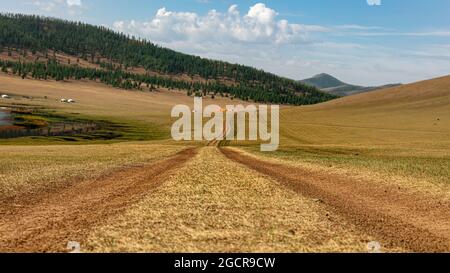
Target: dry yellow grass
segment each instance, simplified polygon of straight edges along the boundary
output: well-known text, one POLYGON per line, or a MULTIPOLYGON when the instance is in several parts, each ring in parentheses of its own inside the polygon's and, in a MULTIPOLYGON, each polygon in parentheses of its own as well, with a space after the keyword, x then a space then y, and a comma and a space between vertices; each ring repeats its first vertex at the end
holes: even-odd
POLYGON ((384 170, 376 170, 375 163, 370 164, 363 166, 346 162, 343 164, 338 164, 334 161, 325 159, 324 158, 313 160, 310 158, 301 158, 297 155, 281 154, 276 155, 251 152, 247 149, 241 149, 234 147, 232 149, 245 155, 266 161, 287 166, 298 167, 315 172, 346 177, 353 179, 362 183, 369 183, 398 187, 412 194, 421 194, 429 196, 433 196, 437 199, 445 201, 450 201, 450 184, 445 181, 438 183, 428 176, 419 176, 412 174, 407 174, 396 172, 388 168, 384 170))
MULTIPOLYGON (((21 104, 42 106, 48 109, 54 109, 64 113, 73 114, 79 114, 111 120, 116 120, 126 122, 154 123, 168 128, 172 121, 170 116, 172 107, 178 104, 188 105, 192 107, 194 101, 193 97, 188 97, 185 92, 177 91, 169 91, 164 89, 154 92, 126 91, 121 89, 115 89, 99 83, 84 81, 78 81, 60 82, 29 79, 23 80, 18 77, 2 74, 0 74, 0 80, 1 92, 13 95, 12 99, 4 100, 0 100, 0 104, 5 105, 21 104), (69 104, 59 103, 62 98, 70 98, 74 99, 78 102, 74 104, 69 104), (28 96, 34 99, 23 98, 23 96, 28 96)), ((231 100, 219 97, 215 99, 207 98, 204 99, 204 105, 212 104, 225 105, 231 102, 231 100)), ((235 102, 239 103, 238 99, 235 102)))
MULTIPOLYGON (((144 130, 146 125, 157 124, 170 136, 170 126, 172 121, 170 115, 172 107, 179 104, 193 105, 193 98, 186 96, 185 92, 162 90, 153 93, 115 89, 100 83, 76 81, 64 82, 48 81, 28 79, 24 80, 15 76, 0 74, 0 84, 2 93, 10 94, 13 98, 0 100, 0 104, 4 106, 23 105, 44 107, 49 110, 55 110, 59 113, 76 116, 89 117, 111 121, 126 125, 142 124, 144 130), (71 98, 76 100, 75 104, 60 103, 61 98, 71 98)), ((150 143, 137 143, 133 144, 109 145, 98 145, 90 146, 78 145, 74 146, 68 145, 64 147, 55 145, 41 147, 37 146, 0 146, 0 196, 7 197, 26 191, 31 192, 40 187, 44 187, 74 178, 84 178, 91 175, 96 175, 115 167, 121 167, 162 157, 180 150, 186 143, 173 146, 154 145, 150 143)), ((230 102, 230 99, 220 98, 213 99, 205 98, 203 103, 224 105, 230 102)), ((12 143, 8 140, 0 140, 0 144, 12 143)), ((39 146, 46 143, 41 141, 35 141, 39 146)), ((34 140, 28 140, 26 144, 32 144, 34 140)), ((176 143, 169 141, 164 143, 171 145, 176 143)))
POLYGON ((422 149, 425 143, 429 148, 439 149, 441 144, 450 145, 450 76, 432 80, 344 98, 318 105, 286 109, 282 114, 282 124, 284 140, 283 145, 287 147, 301 144, 306 145, 310 144, 331 145, 371 146, 380 146, 395 147, 399 145, 413 149, 418 145, 422 149))
POLYGON ((336 215, 331 215, 321 204, 300 196, 294 192, 284 188, 271 179, 227 159, 214 147, 206 147, 201 150, 198 156, 175 174, 158 189, 141 202, 131 208, 124 214, 111 219, 105 226, 96 228, 86 240, 87 245, 83 246, 84 251, 99 252, 332 252, 336 251, 355 252, 366 252, 367 243, 371 241, 371 237, 355 232, 352 226, 336 215))
MULTIPOLYGON (((421 190, 427 190, 428 185, 437 189, 450 186, 450 76, 412 84, 343 98, 318 105, 286 108, 281 111, 281 137, 280 150, 267 156, 279 157, 294 163, 311 164, 316 168, 324 168, 328 171, 352 172, 379 180, 392 181, 404 181, 412 186, 422 185, 421 190)), ((256 152, 258 148, 249 143, 241 143, 256 152)))
MULTIPOLYGON (((145 199, 91 232, 84 250, 96 252, 141 251, 150 252, 223 252, 230 251, 259 252, 263 251, 278 252, 366 251, 366 244, 373 238, 355 231, 355 227, 330 212, 322 205, 284 188, 272 179, 226 159, 214 148, 208 147, 145 199)), ((245 145, 248 151, 267 160, 355 178, 376 183, 395 185, 448 201, 450 194, 450 77, 345 98, 319 105, 303 107, 284 107, 281 113, 281 141, 280 152, 261 155, 253 143, 233 143, 245 145)), ((106 145, 48 146, 0 146, 0 198, 16 196, 62 185, 81 179, 95 177, 118 168, 154 161, 171 155, 182 149, 186 143, 175 145, 172 141, 162 142, 147 142, 106 145)), ((37 105, 63 113, 88 116, 127 123, 154 123, 167 130, 171 124, 170 110, 176 104, 192 105, 193 99, 181 92, 162 90, 152 93, 119 90, 97 83, 40 81, 0 75, 1 91, 13 95, 13 99, 0 101, 0 104, 14 104, 37 105), (77 104, 60 104, 60 98, 70 98, 77 100, 77 104)), ((239 102, 220 99, 207 99, 205 103, 226 104, 239 102)))
POLYGON ((108 145, 94 145, 60 146, 56 145, 48 146, 0 146, 0 198, 8 198, 36 192, 44 189, 46 190, 88 178, 93 178, 112 171, 116 169, 150 162, 161 159, 174 154, 184 148, 184 146, 163 144, 141 143, 124 143, 108 145))

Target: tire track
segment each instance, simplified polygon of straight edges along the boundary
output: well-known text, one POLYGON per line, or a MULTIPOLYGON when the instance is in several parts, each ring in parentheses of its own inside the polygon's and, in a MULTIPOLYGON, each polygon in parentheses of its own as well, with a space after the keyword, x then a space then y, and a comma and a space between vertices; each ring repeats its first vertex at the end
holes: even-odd
POLYGON ((90 228, 103 223, 106 219, 121 212, 128 206, 137 202, 163 183, 173 170, 180 167, 197 153, 197 149, 189 148, 167 159, 146 166, 128 168, 97 179, 81 181, 72 186, 52 192, 41 193, 32 200, 13 204, 6 201, 0 203, 0 252, 65 252, 68 241, 74 241, 82 243, 90 228))
POLYGON ((407 194, 394 187, 389 188, 384 185, 378 185, 365 181, 357 181, 352 179, 324 173, 313 172, 299 167, 294 167, 268 162, 225 148, 221 150, 223 154, 232 160, 273 178, 285 186, 305 196, 319 200, 347 219, 354 223, 357 227, 368 234, 376 236, 383 245, 390 247, 399 247, 416 252, 450 252, 450 203, 430 197, 407 194))
POLYGON ((350 225, 335 226, 334 222, 341 222, 342 218, 335 215, 328 217, 330 211, 322 205, 283 187, 268 177, 228 159, 215 147, 205 147, 200 149, 198 155, 178 170, 160 187, 150 195, 100 226, 92 231, 83 245, 83 250, 90 252, 162 253, 227 253, 242 252, 246 253, 277 252, 285 253, 324 252, 367 252, 367 243, 374 239, 357 231, 350 225))

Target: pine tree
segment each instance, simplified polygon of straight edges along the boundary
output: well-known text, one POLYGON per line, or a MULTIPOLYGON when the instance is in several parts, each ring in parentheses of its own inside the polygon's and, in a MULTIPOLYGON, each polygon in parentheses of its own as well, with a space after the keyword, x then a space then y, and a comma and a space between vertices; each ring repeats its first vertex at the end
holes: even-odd
POLYGON ((21 76, 26 73, 35 78, 54 79, 58 80, 71 79, 81 79, 98 80, 111 86, 129 89, 142 89, 142 82, 151 90, 156 86, 170 89, 185 90, 192 94, 198 94, 204 96, 214 93, 214 98, 217 93, 234 98, 263 102, 298 104, 317 103, 335 98, 335 96, 323 93, 315 88, 250 67, 218 61, 187 55, 163 48, 143 39, 136 40, 131 37, 104 28, 62 20, 34 16, 7 14, 0 14, 0 48, 5 47, 10 58, 15 51, 25 57, 30 50, 34 54, 42 53, 48 64, 39 64, 38 57, 32 65, 13 62, 6 64, 7 68, 2 67, 2 72, 7 72, 8 68, 15 74, 21 76), (162 76, 139 75, 128 72, 127 68, 138 68, 171 76, 170 78, 162 76), (70 66, 71 60, 67 61, 68 67, 62 64, 56 59, 57 53, 77 57, 77 66, 70 66), (102 69, 83 68, 79 67, 80 58, 99 64, 102 69), (179 75, 188 75, 191 80, 183 81, 179 75), (48 51, 53 55, 51 59, 48 55, 48 51), (227 84, 220 82, 226 80, 227 84))

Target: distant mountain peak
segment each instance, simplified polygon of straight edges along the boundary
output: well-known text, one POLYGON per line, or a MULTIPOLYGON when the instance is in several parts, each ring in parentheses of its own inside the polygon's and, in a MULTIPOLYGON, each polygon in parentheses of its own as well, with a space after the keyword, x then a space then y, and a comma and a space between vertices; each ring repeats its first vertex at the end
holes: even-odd
POLYGON ((325 73, 320 73, 310 78, 299 81, 307 85, 311 85, 318 88, 327 93, 340 96, 347 96, 365 92, 373 91, 374 90, 383 88, 392 87, 400 84, 394 84, 377 87, 366 87, 349 84, 341 81, 335 77, 329 74, 325 73))
POLYGON ((318 74, 314 76, 313 77, 313 78, 317 78, 330 77, 336 79, 336 78, 329 74, 325 73, 321 73, 319 74, 318 74))
POLYGON ((320 89, 324 89, 344 85, 346 84, 342 82, 336 78, 330 75, 325 73, 321 73, 321 74, 316 75, 311 78, 302 81, 302 82, 307 84, 312 85, 320 89))

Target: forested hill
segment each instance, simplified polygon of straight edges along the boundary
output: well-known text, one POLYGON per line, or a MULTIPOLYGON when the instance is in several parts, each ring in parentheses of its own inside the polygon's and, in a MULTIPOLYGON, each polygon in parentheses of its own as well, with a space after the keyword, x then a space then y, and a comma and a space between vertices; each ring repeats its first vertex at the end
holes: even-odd
POLYGON ((14 14, 0 14, 0 51, 11 56, 13 52, 23 55, 23 59, 17 60, 4 59, 0 61, 3 72, 18 74, 23 77, 66 79, 84 79, 99 80, 107 84, 123 88, 134 88, 141 89, 143 85, 151 90, 157 87, 175 88, 186 90, 188 94, 196 93, 205 95, 220 94, 260 102, 295 104, 314 104, 335 98, 335 96, 324 93, 314 87, 246 66, 206 59, 181 53, 158 46, 148 41, 139 39, 115 32, 104 27, 94 26, 82 23, 42 17, 14 14), (79 58, 75 64, 62 63, 56 59, 56 52, 79 58), (79 64, 79 59, 98 65, 98 67, 87 67, 79 64), (140 68, 142 73, 132 73, 127 68, 140 68), (45 58, 36 57, 40 52, 45 58), (176 76, 189 76, 191 80, 185 78, 176 76))

